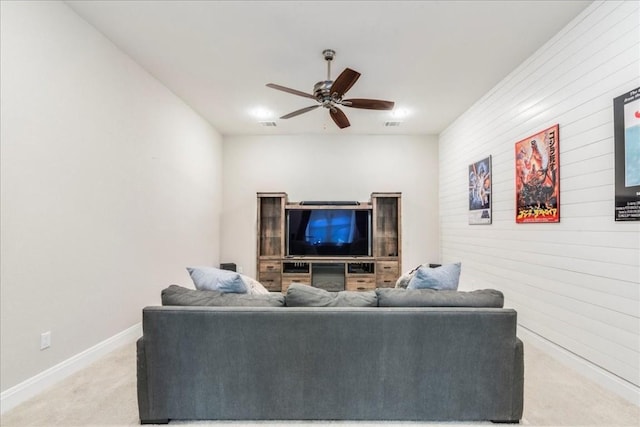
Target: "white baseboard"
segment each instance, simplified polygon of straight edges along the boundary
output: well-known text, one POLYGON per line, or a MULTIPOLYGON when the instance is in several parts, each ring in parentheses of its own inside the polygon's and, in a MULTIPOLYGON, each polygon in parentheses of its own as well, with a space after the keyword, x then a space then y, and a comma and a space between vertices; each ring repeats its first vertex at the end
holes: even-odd
POLYGON ((572 368, 585 377, 637 406, 640 406, 640 388, 603 369, 596 365, 559 346, 521 325, 518 325, 518 335, 523 341, 528 342, 544 351, 555 359, 572 368))
POLYGON ((139 323, 68 359, 40 373, 5 391, 0 394, 0 414, 4 413, 78 371, 86 367, 110 352, 126 344, 130 344, 136 341, 142 334, 142 325, 139 323))

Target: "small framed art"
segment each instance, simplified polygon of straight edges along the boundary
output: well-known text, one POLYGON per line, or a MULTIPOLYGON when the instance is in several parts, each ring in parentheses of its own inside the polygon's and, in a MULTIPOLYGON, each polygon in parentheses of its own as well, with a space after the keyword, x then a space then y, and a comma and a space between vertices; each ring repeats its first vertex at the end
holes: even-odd
POLYGON ((490 156, 479 161, 469 165, 469 224, 491 224, 492 220, 491 201, 492 197, 491 192, 491 156, 490 156))

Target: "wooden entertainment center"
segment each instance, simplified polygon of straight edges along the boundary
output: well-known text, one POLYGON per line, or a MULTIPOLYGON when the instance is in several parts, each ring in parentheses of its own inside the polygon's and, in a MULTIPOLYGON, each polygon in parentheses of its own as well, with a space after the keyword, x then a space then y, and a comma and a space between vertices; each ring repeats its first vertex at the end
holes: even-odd
POLYGON ((369 202, 289 202, 285 192, 259 192, 257 196, 257 278, 268 290, 285 292, 291 283, 302 283, 333 291, 349 290, 354 291, 372 290, 378 287, 394 287, 401 272, 401 193, 381 192, 373 192, 369 202), (292 233, 288 236, 290 212, 302 210, 312 213, 314 210, 329 212, 334 210, 347 211, 354 216, 363 217, 363 211, 368 220, 366 240, 366 246, 359 246, 357 250, 358 255, 314 254, 301 255, 290 248, 292 233))

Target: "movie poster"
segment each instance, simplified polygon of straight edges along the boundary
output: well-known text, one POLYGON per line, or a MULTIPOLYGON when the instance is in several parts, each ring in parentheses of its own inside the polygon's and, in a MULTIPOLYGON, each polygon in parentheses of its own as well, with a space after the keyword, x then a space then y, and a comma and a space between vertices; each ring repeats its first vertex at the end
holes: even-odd
POLYGON ((614 126, 615 148, 615 221, 640 221, 640 87, 614 99, 614 126))
POLYGON ((516 171, 516 223, 548 223, 559 222, 560 218, 559 161, 559 125, 557 124, 549 128, 516 143, 515 147, 516 171))
POLYGON ((469 168, 469 224, 491 224, 491 156, 470 165, 469 168))

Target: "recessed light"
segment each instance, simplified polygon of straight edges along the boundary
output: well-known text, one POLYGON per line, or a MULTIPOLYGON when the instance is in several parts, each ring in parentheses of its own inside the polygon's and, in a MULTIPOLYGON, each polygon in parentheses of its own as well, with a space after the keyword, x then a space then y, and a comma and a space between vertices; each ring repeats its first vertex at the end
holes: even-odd
POLYGON ((396 108, 390 112, 391 116, 391 117, 395 119, 403 119, 410 115, 410 111, 408 109, 404 108, 396 108))
POLYGON ((274 116, 273 112, 265 108, 261 107, 257 107, 250 110, 250 115, 252 116, 259 121, 270 121, 274 116))

